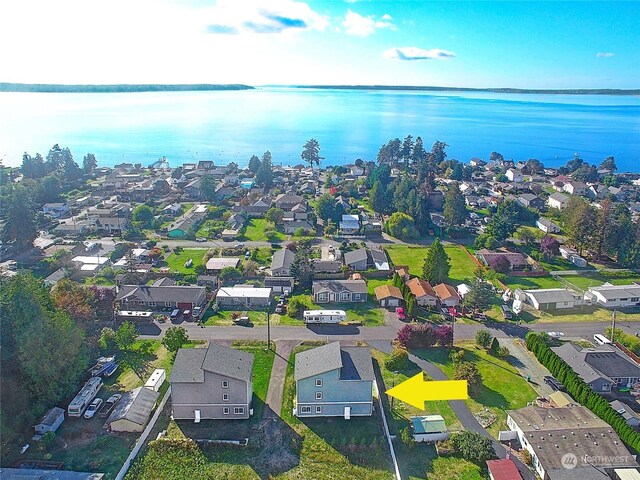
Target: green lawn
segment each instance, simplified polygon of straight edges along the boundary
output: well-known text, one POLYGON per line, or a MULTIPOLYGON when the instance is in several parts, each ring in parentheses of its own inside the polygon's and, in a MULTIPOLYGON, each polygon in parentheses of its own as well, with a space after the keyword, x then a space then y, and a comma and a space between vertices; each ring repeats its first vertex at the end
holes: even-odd
MULTIPOLYGON (((366 326, 379 326, 384 324, 384 310, 379 307, 375 301, 371 299, 364 303, 335 303, 319 305, 313 303, 310 295, 297 295, 304 303, 304 310, 324 310, 328 309, 335 310, 344 310, 347 315, 347 322, 360 322, 366 326)), ((285 325, 304 325, 301 314, 299 318, 293 318, 287 315, 274 314, 271 318, 285 325)))
POLYGON ((217 233, 221 233, 226 227, 226 222, 219 220, 205 220, 200 226, 198 230, 195 235, 196 237, 213 238, 217 233))
POLYGON ((564 288, 563 284, 551 276, 534 277, 534 276, 523 277, 517 276, 508 276, 504 282, 513 292, 518 288, 525 290, 532 289, 564 288))
MULTIPOLYGON (((466 403, 472 412, 478 412, 487 408, 497 415, 497 420, 487 429, 496 439, 499 431, 506 429, 506 410, 520 408, 525 406, 536 398, 537 394, 528 383, 508 361, 492 356, 483 349, 477 347, 471 342, 461 342, 458 346, 464 349, 465 353, 464 360, 476 364, 482 377, 482 385, 479 392, 475 396, 468 399, 466 403)), ((447 349, 436 348, 425 350, 418 350, 414 352, 416 356, 431 361, 441 367, 449 378, 453 378, 454 368, 447 349)))
MULTIPOLYGON (((409 266, 410 273, 415 276, 420 276, 422 272, 425 256, 428 248, 423 246, 401 245, 389 245, 386 249, 394 265, 404 265, 409 266)), ((451 266, 449 275, 451 283, 458 284, 473 278, 476 265, 470 257, 457 245, 446 245, 445 250, 451 266)))
POLYGON ((234 342, 232 347, 254 354, 253 377, 253 387, 254 395, 259 401, 253 403, 254 413, 254 418, 258 419, 262 417, 264 405, 266 397, 275 354, 273 349, 266 350, 267 342, 261 342, 252 341, 248 342, 234 342))
POLYGON ((180 253, 172 252, 166 257, 165 261, 171 272, 177 272, 191 274, 196 274, 195 268, 199 265, 205 265, 204 256, 207 251, 207 248, 196 248, 192 249, 182 249, 180 253), (193 263, 191 267, 188 268, 183 265, 190 259, 192 259, 193 263))
POLYGON ((578 275, 564 275, 561 277, 584 291, 590 287, 599 286, 606 282, 616 285, 624 285, 631 284, 634 282, 640 282, 640 276, 630 271, 620 272, 596 271, 585 271, 578 275))
POLYGON ((281 241, 286 239, 286 235, 280 231, 276 231, 273 236, 267 238, 264 232, 267 227, 272 226, 271 223, 264 219, 253 218, 246 224, 243 239, 249 241, 281 241))

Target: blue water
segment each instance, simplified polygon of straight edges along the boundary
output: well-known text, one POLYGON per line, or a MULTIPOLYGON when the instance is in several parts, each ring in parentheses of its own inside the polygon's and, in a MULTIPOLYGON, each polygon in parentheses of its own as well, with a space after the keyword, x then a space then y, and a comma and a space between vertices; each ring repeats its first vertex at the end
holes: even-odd
POLYGON ((487 159, 492 150, 518 161, 535 157, 551 167, 563 164, 577 152, 587 161, 597 164, 609 155, 615 156, 620 171, 640 171, 640 97, 501 94, 462 92, 453 93, 298 89, 273 87, 244 91, 58 94, 24 93, 0 93, 0 157, 5 165, 19 165, 23 152, 46 154, 54 143, 69 147, 78 161, 88 152, 94 153, 100 165, 112 165, 123 161, 148 164, 165 155, 172 165, 199 160, 214 160, 218 165, 233 161, 245 166, 252 155, 271 150, 274 164, 299 164, 302 146, 311 136, 319 140, 324 165, 349 163, 358 158, 373 160, 382 144, 395 137, 422 136, 427 151, 436 140, 447 142, 448 157, 467 162, 472 156, 487 159))

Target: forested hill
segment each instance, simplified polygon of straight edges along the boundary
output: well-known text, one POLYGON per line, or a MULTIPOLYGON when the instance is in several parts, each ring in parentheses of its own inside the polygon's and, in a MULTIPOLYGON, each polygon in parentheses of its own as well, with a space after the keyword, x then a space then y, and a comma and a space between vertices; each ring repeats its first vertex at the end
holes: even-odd
POLYGON ((254 87, 241 84, 132 84, 78 85, 56 84, 33 84, 11 83, 0 83, 0 92, 27 92, 50 93, 118 93, 141 92, 176 91, 204 91, 227 90, 244 90, 253 89, 254 87))
POLYGON ((477 88, 425 86, 363 85, 295 85, 294 88, 336 89, 359 90, 385 90, 408 91, 438 91, 442 92, 449 91, 460 92, 464 91, 479 92, 502 93, 531 94, 560 94, 583 95, 640 95, 640 89, 533 89, 499 88, 477 88))

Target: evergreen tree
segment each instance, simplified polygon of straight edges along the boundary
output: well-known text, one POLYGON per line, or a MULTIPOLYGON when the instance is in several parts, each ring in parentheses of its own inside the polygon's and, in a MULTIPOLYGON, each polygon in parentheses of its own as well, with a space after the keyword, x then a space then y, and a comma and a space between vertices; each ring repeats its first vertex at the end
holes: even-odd
POLYGON ((97 161, 94 154, 90 153, 89 153, 84 156, 83 161, 83 168, 84 172, 86 175, 90 175, 94 173, 94 172, 97 168, 97 161))
POLYGON ((319 165, 321 160, 325 158, 319 156, 320 147, 319 143, 316 139, 312 138, 307 141, 303 147, 303 150, 301 154, 301 159, 308 163, 312 170, 314 165, 319 165))
POLYGON ((3 211, 5 222, 2 233, 3 243, 12 243, 20 250, 31 248, 37 235, 35 206, 32 199, 33 195, 32 191, 24 185, 18 184, 13 184, 7 189, 8 193, 3 200, 3 211))
POLYGON ((271 157, 271 152, 267 151, 263 154, 261 163, 256 173, 255 179, 257 184, 263 186, 266 190, 270 189, 273 184, 272 155, 271 157))
POLYGON ((211 201, 215 200, 216 194, 216 182, 212 175, 208 174, 204 174, 201 178, 200 185, 200 190, 203 197, 207 200, 211 201))
POLYGON ((261 164, 260 160, 256 155, 252 155, 249 161, 248 168, 249 170, 255 174, 259 169, 261 164))
POLYGON ((436 238, 427 251, 425 258, 423 267, 422 278, 433 284, 441 283, 447 280, 450 268, 449 259, 439 239, 436 238))
POLYGON ((468 218, 469 214, 466 208, 464 197, 460 191, 458 182, 450 183, 444 198, 444 210, 443 214, 446 225, 449 230, 461 229, 468 218))

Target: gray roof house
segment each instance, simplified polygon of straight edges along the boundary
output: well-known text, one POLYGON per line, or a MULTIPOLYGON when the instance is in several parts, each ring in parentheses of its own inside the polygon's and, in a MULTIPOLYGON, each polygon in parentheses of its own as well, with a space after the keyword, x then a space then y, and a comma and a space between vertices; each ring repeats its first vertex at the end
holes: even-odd
POLYGON ((359 249, 355 250, 344 253, 344 261, 345 265, 349 266, 352 270, 361 271, 367 270, 368 264, 368 258, 367 251, 364 247, 359 249))
POLYGON ((159 310, 165 307, 172 307, 182 309, 192 309, 198 306, 202 307, 206 300, 206 287, 190 286, 164 285, 122 285, 118 290, 115 301, 118 308, 129 310, 159 310))
POLYGON ((172 414, 175 419, 192 420, 197 423, 202 419, 247 419, 252 414, 251 403, 253 394, 252 377, 254 358, 253 354, 216 344, 210 343, 208 348, 181 349, 177 352, 175 362, 170 376, 171 390, 172 414))
POLYGON ((525 290, 524 293, 526 295, 528 303, 538 310, 545 311, 552 310, 569 309, 574 308, 583 304, 583 296, 572 292, 565 288, 553 288, 551 289, 541 289, 525 290))
POLYGON ((290 267, 294 260, 295 256, 294 252, 286 248, 282 248, 274 253, 271 264, 271 271, 273 276, 290 276, 290 267))
POLYGON ((264 282, 265 288, 271 288, 274 294, 291 293, 294 288, 294 277, 286 276, 268 276, 264 278, 264 282))
POLYGON ((632 385, 640 380, 640 367, 611 347, 589 348, 584 348, 568 343, 551 349, 557 354, 595 391, 604 392, 610 391, 612 386, 627 387, 632 385))
POLYGON ((640 426, 640 416, 628 405, 618 400, 613 400, 615 401, 609 402, 612 408, 622 416, 627 424, 632 427, 636 427, 640 426))
POLYGON ((160 394, 152 389, 144 387, 139 387, 131 391, 125 393, 117 404, 105 423, 105 427, 115 432, 142 432, 149 418, 157 400, 160 394))
POLYGON ((296 394, 293 414, 302 417, 341 417, 348 419, 352 416, 371 416, 373 411, 373 387, 374 375, 370 350, 368 347, 341 347, 338 341, 306 351, 297 353, 295 357, 294 377, 296 384, 296 394))
POLYGON ((315 303, 332 303, 355 302, 367 302, 367 286, 365 280, 319 280, 312 283, 312 291, 315 303))

